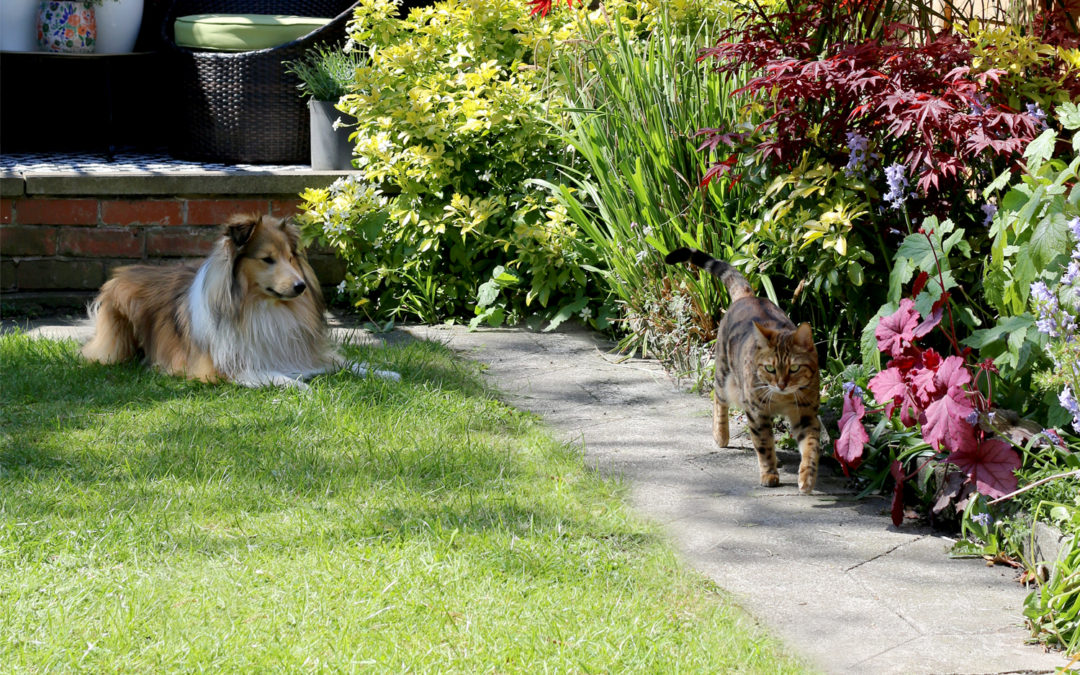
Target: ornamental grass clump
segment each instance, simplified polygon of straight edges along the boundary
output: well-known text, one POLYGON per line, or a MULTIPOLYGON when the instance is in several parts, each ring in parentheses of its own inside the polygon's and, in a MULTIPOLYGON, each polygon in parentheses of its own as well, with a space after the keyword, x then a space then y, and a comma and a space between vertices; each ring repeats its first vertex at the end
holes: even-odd
POLYGON ((730 95, 739 78, 717 76, 698 62, 698 49, 711 41, 710 27, 715 18, 688 27, 666 12, 658 17, 656 30, 643 39, 618 24, 612 36, 593 28, 575 48, 560 51, 560 67, 570 105, 560 139, 574 149, 578 164, 564 169, 559 183, 544 183, 580 229, 579 242, 597 256, 592 271, 609 301, 605 311, 619 314, 616 329, 623 339, 622 347, 659 357, 677 373, 701 384, 709 378, 710 342, 715 335, 715 317, 724 305, 721 288, 710 275, 665 266, 662 255, 680 245, 690 245, 736 260, 735 225, 749 198, 739 187, 717 182, 699 189, 698 184, 708 165, 708 157, 699 152, 696 134, 701 125, 721 119, 737 122, 737 108, 730 95))

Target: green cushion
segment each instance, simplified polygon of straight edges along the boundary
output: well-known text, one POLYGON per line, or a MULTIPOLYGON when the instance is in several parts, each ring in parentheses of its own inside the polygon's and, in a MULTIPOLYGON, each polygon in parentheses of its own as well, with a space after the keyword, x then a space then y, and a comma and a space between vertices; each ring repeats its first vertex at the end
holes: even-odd
POLYGON ((248 51, 269 48, 289 42, 311 33, 330 22, 331 18, 274 15, 228 14, 202 14, 177 17, 174 26, 175 44, 190 48, 224 51, 248 51))

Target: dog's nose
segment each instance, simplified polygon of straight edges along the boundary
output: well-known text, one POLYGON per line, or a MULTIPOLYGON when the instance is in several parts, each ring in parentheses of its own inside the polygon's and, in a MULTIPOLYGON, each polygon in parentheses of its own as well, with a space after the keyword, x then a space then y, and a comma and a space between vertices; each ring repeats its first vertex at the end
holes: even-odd
POLYGON ((293 285, 293 290, 295 295, 299 295, 305 291, 306 287, 306 283, 302 280, 297 280, 293 285))

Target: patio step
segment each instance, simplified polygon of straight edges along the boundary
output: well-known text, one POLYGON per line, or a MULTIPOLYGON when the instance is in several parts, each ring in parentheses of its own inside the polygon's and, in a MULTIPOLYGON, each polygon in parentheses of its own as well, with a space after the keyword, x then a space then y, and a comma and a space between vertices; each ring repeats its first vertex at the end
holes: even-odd
MULTIPOLYGON (((238 212, 253 212, 285 217, 298 213, 300 192, 309 187, 322 187, 351 172, 312 170, 309 166, 227 165, 178 161, 159 154, 118 154, 110 161, 103 155, 12 154, 0 157, 0 294, 5 308, 25 306, 67 307, 82 306, 108 277, 113 267, 135 263, 169 263, 206 256, 226 217, 238 212)), ((329 249, 309 249, 310 260, 323 286, 334 286, 344 278, 344 265, 329 249)))

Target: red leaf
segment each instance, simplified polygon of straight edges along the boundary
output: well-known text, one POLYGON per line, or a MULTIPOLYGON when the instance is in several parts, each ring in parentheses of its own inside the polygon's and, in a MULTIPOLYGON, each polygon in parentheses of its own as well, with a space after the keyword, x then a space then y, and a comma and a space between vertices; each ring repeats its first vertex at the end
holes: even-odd
POLYGON ((885 414, 890 417, 893 408, 901 403, 908 393, 908 385, 905 381, 900 370, 894 367, 890 367, 885 370, 881 371, 871 378, 867 386, 873 394, 877 403, 886 406, 885 414))
POLYGON ((844 394, 843 414, 839 423, 840 431, 840 436, 834 444, 834 452, 847 476, 848 468, 857 469, 862 459, 864 444, 869 441, 869 437, 862 422, 865 412, 865 406, 861 398, 852 392, 844 394))
MULTIPOLYGON (((546 18, 546 15, 551 9, 556 0, 529 0, 529 3, 533 6, 530 15, 542 14, 540 15, 546 18)), ((573 0, 567 0, 567 6, 573 8, 573 0)))
POLYGON ((933 303, 932 308, 932 313, 937 311, 943 308, 946 303, 947 303, 951 296, 950 291, 943 291, 942 295, 938 300, 933 303))
POLYGON ((732 154, 725 160, 718 162, 709 168, 699 184, 699 188, 706 188, 713 179, 731 172, 737 156, 732 154))
MULTIPOLYGON (((932 367, 923 367, 910 370, 907 378, 910 388, 910 395, 913 401, 917 402, 919 407, 923 409, 939 398, 945 391, 936 380, 936 375, 932 367)), ((936 359, 936 352, 928 350, 936 359)))
POLYGON ((921 338, 930 333, 941 321, 943 314, 943 307, 938 307, 931 312, 932 313, 913 330, 913 338, 921 338))
POLYGON ((914 309, 914 303, 910 298, 905 298, 900 301, 899 309, 891 315, 881 318, 874 334, 877 339, 879 350, 887 353, 895 359, 903 354, 905 346, 910 345, 914 337, 914 330, 919 322, 919 315, 914 309))
POLYGON ((929 277, 928 272, 922 270, 913 283, 911 295, 913 298, 918 296, 924 287, 929 277))
POLYGON ((964 393, 960 390, 960 397, 949 395, 941 396, 926 407, 922 430, 923 439, 934 448, 944 447, 954 453, 963 450, 968 450, 977 445, 973 427, 965 419, 974 409, 968 402, 964 393))
POLYGON ((953 396, 959 398, 962 394, 967 401, 963 387, 971 382, 970 374, 965 365, 964 360, 958 356, 948 356, 935 373, 935 379, 945 390, 948 396, 953 396))
POLYGON ((933 371, 935 371, 942 365, 942 358, 935 349, 929 348, 921 352, 922 361, 923 365, 933 371))
POLYGON ((894 461, 890 468, 890 473, 895 481, 891 509, 891 517, 892 521, 895 526, 900 526, 903 521, 903 492, 904 476, 902 467, 899 461, 894 461))
POLYGON ((998 498, 1016 490, 1017 480, 1014 471, 1020 468, 1021 462, 1019 456, 1009 444, 999 439, 987 439, 978 445, 974 445, 952 452, 946 460, 954 464, 966 473, 979 492, 991 498, 998 498))
POLYGON ((892 368, 897 368, 901 373, 905 375, 912 369, 919 366, 924 365, 923 356, 924 352, 916 347, 913 347, 908 349, 900 356, 893 359, 888 362, 887 367, 892 368))

